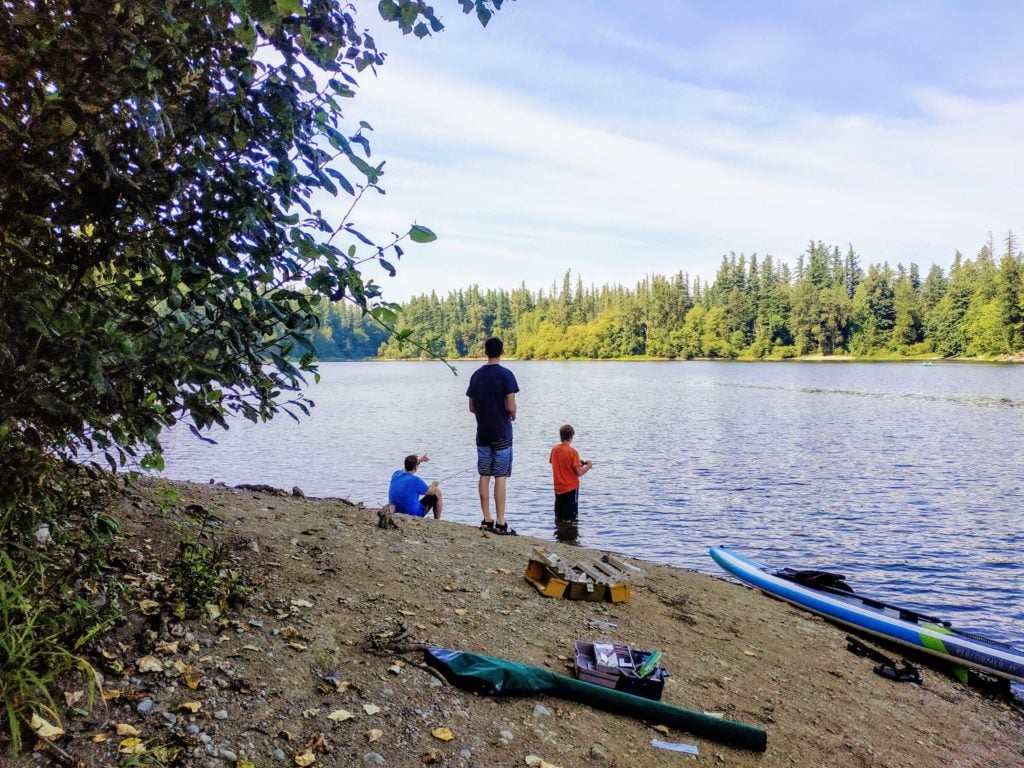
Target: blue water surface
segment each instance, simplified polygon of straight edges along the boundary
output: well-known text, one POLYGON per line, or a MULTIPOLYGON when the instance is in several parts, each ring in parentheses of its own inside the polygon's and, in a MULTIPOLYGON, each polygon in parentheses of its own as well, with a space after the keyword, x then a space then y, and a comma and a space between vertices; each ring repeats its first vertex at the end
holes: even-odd
MULTIPOLYGON (((725 545, 771 567, 818 567, 842 572, 859 591, 951 620, 957 626, 1024 647, 1024 545, 1021 462, 1024 457, 1024 366, 942 363, 927 366, 901 363, 524 362, 507 362, 520 383, 514 471, 508 487, 508 520, 521 533, 553 539, 552 493, 548 454, 562 423, 573 423, 581 458, 594 460, 595 469, 582 479, 579 534, 582 545, 716 574, 708 546, 725 545)), ((386 501, 388 479, 406 454, 428 452, 432 459, 420 472, 427 480, 440 479, 445 498, 445 518, 476 526, 480 519, 474 449, 474 423, 464 392, 476 363, 459 363, 457 377, 441 364, 420 362, 323 363, 321 382, 307 391, 316 404, 311 416, 298 424, 284 416, 259 426, 238 420, 228 432, 214 431, 217 446, 203 444, 181 428, 165 436, 167 476, 178 479, 300 486, 307 495, 344 498, 378 506, 386 501)))

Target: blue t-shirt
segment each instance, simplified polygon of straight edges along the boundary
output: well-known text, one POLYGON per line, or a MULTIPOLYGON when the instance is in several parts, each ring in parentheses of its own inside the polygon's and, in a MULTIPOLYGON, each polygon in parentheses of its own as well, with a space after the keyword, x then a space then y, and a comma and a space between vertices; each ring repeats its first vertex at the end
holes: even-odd
POLYGON ((513 435, 512 424, 506 406, 506 398, 508 394, 520 392, 517 382, 511 371, 498 364, 489 364, 481 367, 472 374, 466 394, 472 400, 477 423, 476 445, 511 445, 513 435))
POLYGON ((414 474, 403 470, 393 472, 389 489, 389 503, 395 505, 397 511, 401 513, 421 517, 425 515, 427 511, 421 505, 419 499, 429 488, 428 484, 421 478, 414 474))

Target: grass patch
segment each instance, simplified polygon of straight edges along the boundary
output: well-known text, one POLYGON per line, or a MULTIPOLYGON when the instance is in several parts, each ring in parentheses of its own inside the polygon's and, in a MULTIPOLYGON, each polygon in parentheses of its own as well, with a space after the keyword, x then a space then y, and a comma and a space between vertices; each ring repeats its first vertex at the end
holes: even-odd
POLYGON ((178 554, 170 568, 171 581, 174 587, 176 601, 175 612, 182 615, 185 610, 201 608, 208 603, 228 605, 236 605, 243 602, 251 592, 236 568, 238 559, 226 544, 215 540, 208 530, 208 523, 214 516, 206 514, 193 541, 180 544, 178 554))
POLYGON ((38 584, 44 580, 39 567, 20 573, 8 553, 0 553, 0 703, 3 709, 4 723, 15 752, 20 751, 23 741, 24 727, 35 713, 60 724, 59 709, 50 692, 52 686, 58 678, 76 668, 85 673, 89 707, 93 703, 98 686, 91 666, 67 647, 66 616, 58 604, 45 599, 37 602, 33 599, 38 584))

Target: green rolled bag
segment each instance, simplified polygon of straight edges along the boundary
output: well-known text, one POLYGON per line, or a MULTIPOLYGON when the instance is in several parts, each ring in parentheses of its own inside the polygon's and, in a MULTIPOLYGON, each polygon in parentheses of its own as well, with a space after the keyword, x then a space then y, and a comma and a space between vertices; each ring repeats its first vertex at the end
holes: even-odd
POLYGON ((427 663, 439 671, 452 683, 464 689, 493 694, 543 693, 582 703, 617 714, 629 716, 689 732, 694 735, 753 751, 764 752, 767 746, 767 733, 758 727, 667 704, 558 674, 542 668, 470 652, 428 647, 425 651, 427 663))

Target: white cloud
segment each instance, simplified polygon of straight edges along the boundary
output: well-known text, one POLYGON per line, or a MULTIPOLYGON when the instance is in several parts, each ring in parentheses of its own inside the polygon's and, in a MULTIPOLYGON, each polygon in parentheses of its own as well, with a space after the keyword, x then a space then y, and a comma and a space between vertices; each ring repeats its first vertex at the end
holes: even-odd
MULTIPOLYGON (((812 238, 845 248, 851 242, 866 262, 947 263, 955 248, 973 255, 991 230, 1000 233, 1020 224, 1016 172, 1024 166, 1024 101, 966 99, 935 88, 907 93, 910 117, 819 113, 801 104, 688 85, 622 71, 609 75, 606 111, 596 119, 590 95, 570 103, 545 90, 543 81, 527 94, 503 86, 500 79, 480 80, 467 70, 457 74, 415 63, 390 61, 377 81, 364 84, 357 112, 373 116, 375 156, 387 157, 386 196, 363 202, 354 216, 361 226, 384 233, 418 221, 438 231, 438 243, 408 248, 397 278, 381 280, 392 299, 436 289, 441 293, 476 282, 485 287, 547 287, 569 267, 588 283, 619 282, 630 285, 647 273, 687 272, 711 280, 723 252, 773 253, 791 264, 812 238)), ((768 57, 783 57, 790 44, 782 42, 768 57)), ((573 73, 561 72, 562 85, 573 73)))

